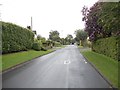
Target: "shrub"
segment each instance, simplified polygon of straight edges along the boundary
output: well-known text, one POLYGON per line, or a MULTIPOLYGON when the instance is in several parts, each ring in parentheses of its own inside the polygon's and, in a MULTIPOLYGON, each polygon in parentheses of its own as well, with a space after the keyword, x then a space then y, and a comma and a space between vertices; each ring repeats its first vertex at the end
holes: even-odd
POLYGON ((41 47, 42 52, 43 51, 47 51, 48 50, 44 47, 41 47))
POLYGON ((33 49, 37 51, 40 51, 41 49, 40 43, 38 42, 34 42, 33 45, 33 49))
POLYGON ((43 51, 47 51, 47 49, 48 48, 44 47, 44 45, 41 40, 39 40, 35 38, 34 41, 33 45, 33 49, 38 51, 42 50, 43 51))
POLYGON ((34 36, 33 32, 25 28, 23 28, 17 25, 10 23, 2 22, 2 53, 8 53, 20 51, 27 50, 32 48, 32 45, 34 40, 34 36))
POLYGON ((61 46, 60 42, 54 42, 54 46, 57 47, 61 46))
POLYGON ((118 37, 112 37, 100 39, 92 43, 92 50, 98 53, 103 54, 116 60, 120 60, 120 56, 119 58, 120 54, 120 43, 119 45, 120 41, 120 36, 116 36, 118 37))

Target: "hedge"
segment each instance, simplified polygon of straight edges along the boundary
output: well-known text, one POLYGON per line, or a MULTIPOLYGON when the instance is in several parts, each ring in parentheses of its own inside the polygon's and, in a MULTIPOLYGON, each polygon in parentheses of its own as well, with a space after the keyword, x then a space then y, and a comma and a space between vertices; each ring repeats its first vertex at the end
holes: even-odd
POLYGON ((118 37, 112 37, 100 39, 92 43, 92 50, 98 53, 103 54, 116 60, 120 60, 120 36, 116 36, 118 37))
POLYGON ((8 53, 20 51, 27 50, 32 48, 32 45, 34 40, 34 36, 33 32, 27 29, 11 23, 2 22, 2 53, 8 53))

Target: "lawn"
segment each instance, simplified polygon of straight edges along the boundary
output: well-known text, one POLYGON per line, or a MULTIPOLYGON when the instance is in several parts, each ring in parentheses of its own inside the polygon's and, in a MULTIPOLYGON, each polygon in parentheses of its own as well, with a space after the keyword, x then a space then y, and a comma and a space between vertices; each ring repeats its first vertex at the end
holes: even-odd
POLYGON ((7 54, 3 54, 5 55, 0 56, 0 59, 2 56, 2 71, 3 71, 16 65, 33 59, 36 57, 44 55, 49 53, 55 50, 53 49, 49 49, 51 50, 43 51, 37 51, 31 50, 22 52, 7 54))
POLYGON ((114 85, 112 86, 118 87, 118 62, 113 59, 110 58, 104 55, 96 53, 90 50, 84 50, 86 51, 82 50, 84 51, 81 50, 81 54, 82 52, 83 56, 87 58, 87 60, 89 60, 102 74, 103 76, 104 74, 104 78, 105 77, 114 85))

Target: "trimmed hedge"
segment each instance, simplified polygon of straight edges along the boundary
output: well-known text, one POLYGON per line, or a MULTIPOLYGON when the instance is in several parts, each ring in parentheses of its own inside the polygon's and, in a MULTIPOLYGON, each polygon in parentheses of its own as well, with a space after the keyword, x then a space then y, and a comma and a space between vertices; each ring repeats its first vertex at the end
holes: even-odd
POLYGON ((116 60, 120 60, 120 36, 116 36, 118 37, 112 37, 100 39, 92 43, 92 50, 98 53, 103 54, 116 60))
POLYGON ((17 25, 10 23, 2 22, 2 53, 9 53, 14 52, 27 50, 32 48, 32 45, 34 41, 34 36, 33 32, 25 28, 23 28, 17 25))

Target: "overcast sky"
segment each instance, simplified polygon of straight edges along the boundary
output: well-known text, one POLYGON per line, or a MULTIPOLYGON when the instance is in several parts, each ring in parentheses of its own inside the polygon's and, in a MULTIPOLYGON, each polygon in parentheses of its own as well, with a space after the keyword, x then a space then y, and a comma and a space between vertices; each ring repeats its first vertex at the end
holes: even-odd
POLYGON ((2 21, 10 22, 14 23, 23 27, 26 27, 31 24, 30 23, 31 15, 33 18, 33 30, 36 30, 37 32, 37 34, 39 34, 44 37, 48 38, 49 36, 49 32, 52 30, 57 30, 60 32, 60 36, 62 37, 66 37, 68 33, 73 35, 75 30, 84 28, 84 22, 82 22, 82 16, 83 18, 81 11, 83 6, 85 5, 89 7, 91 7, 94 3, 98 1, 99 0, 0 0, 0 4, 2 4, 1 8, 2 7, 1 11, 2 21))

